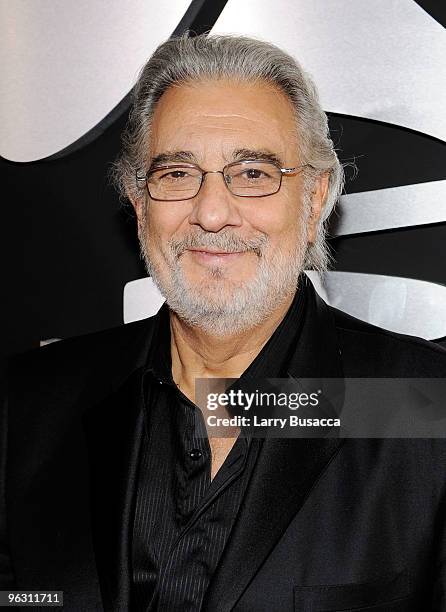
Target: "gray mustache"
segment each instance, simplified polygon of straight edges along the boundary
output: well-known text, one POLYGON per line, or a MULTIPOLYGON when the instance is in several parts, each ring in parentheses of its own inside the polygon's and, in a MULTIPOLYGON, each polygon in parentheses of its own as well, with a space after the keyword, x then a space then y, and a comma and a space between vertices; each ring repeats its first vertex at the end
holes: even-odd
POLYGON ((228 252, 237 251, 241 252, 248 251, 252 251, 261 258, 263 249, 268 242, 267 236, 265 235, 249 239, 243 239, 233 234, 204 233, 199 235, 194 234, 190 235, 179 241, 173 240, 169 241, 170 248, 176 257, 180 257, 187 249, 203 249, 210 248, 228 252))

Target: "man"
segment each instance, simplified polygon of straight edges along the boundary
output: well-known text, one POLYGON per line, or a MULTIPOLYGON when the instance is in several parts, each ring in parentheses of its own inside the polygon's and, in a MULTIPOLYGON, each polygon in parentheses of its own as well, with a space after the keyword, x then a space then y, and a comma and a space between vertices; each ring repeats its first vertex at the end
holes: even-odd
POLYGON ((377 329, 325 305, 302 273, 305 268, 323 270, 327 261, 323 226, 341 190, 342 173, 313 84, 295 61, 275 47, 246 37, 200 37, 171 39, 158 48, 141 73, 134 94, 134 104, 116 173, 119 185, 135 209, 143 258, 167 302, 154 318, 53 345, 19 358, 10 372, 2 556, 3 588, 64 590, 64 610, 263 611, 320 610, 446 610, 445 521, 446 448, 442 440, 375 440, 328 437, 306 439, 246 436, 206 437, 204 418, 195 402, 196 378, 234 378, 244 382, 265 378, 442 377, 446 371, 446 351, 430 343, 377 329))

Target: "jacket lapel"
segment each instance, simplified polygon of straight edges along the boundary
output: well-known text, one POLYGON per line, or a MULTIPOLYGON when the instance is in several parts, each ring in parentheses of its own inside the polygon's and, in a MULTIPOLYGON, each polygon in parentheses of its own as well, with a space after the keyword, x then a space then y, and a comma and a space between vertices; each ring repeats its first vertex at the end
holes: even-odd
MULTIPOLYGON (((237 519, 226 547, 206 594, 203 610, 209 612, 217 609, 221 612, 228 612, 232 610, 244 591, 304 503, 308 495, 343 444, 343 440, 338 438, 285 438, 281 439, 267 438, 264 442, 237 519)), ((343 371, 333 316, 329 308, 315 293, 310 286, 304 324, 288 370, 289 377, 343 379, 343 371)), ((336 390, 338 398, 342 399, 337 385, 336 390)))
POLYGON ((102 595, 105 609, 124 612, 130 608, 131 562, 130 548, 131 536, 130 532, 133 494, 136 482, 137 466, 143 426, 143 408, 141 384, 141 370, 138 370, 121 386, 119 390, 107 398, 91 412, 85 422, 85 427, 90 468, 90 483, 93 541, 102 595))
POLYGON ((280 538, 293 518, 302 506, 315 483, 341 446, 343 440, 335 439, 267 439, 264 443, 240 513, 205 598, 204 611, 211 612, 215 610, 226 612, 232 609, 249 583, 280 538))
POLYGON ((102 610, 100 589, 109 610, 128 609, 108 603, 112 601, 123 602, 127 596, 126 583, 128 573, 124 562, 129 510, 129 496, 133 485, 140 426, 140 406, 138 394, 137 371, 145 361, 145 354, 152 334, 153 322, 145 321, 93 336, 88 343, 66 345, 74 356, 69 361, 61 345, 62 365, 57 386, 47 372, 51 367, 52 351, 43 354, 41 361, 26 363, 12 377, 9 398, 9 443, 11 451, 7 476, 6 499, 9 521, 10 543, 17 585, 21 588, 63 589, 65 594, 64 609, 74 611, 83 609, 102 610), (92 517, 99 533, 92 547, 92 517), (107 563, 110 567, 112 580, 105 579, 107 563), (28 384, 20 384, 23 367, 28 384), (106 557, 112 550, 118 555, 106 557))

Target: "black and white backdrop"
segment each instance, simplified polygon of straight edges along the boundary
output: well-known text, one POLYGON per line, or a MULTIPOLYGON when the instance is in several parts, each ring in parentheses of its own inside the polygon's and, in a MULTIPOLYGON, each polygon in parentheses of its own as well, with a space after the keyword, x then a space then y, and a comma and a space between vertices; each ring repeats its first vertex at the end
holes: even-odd
POLYGON ((2 203, 3 285, 2 354, 22 351, 55 338, 65 338, 115 326, 156 311, 159 301, 145 275, 139 256, 134 219, 109 184, 108 170, 120 147, 120 133, 128 114, 129 94, 142 65, 160 41, 184 31, 249 34, 274 42, 295 56, 313 76, 318 85, 340 160, 356 164, 357 174, 348 166, 346 189, 330 227, 330 242, 336 263, 318 288, 333 305, 381 326, 446 343, 446 8, 434 0, 205 0, 75 0, 1 0, 1 113, 0 136, 2 203))

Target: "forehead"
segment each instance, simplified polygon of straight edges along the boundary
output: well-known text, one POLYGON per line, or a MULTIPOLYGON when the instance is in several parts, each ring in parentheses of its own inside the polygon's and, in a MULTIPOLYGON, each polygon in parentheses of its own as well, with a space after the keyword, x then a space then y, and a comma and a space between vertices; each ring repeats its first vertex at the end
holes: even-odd
POLYGON ((227 158, 232 150, 243 148, 254 149, 265 149, 286 156, 296 149, 297 143, 295 119, 291 103, 285 94, 266 82, 249 83, 223 80, 182 84, 172 87, 165 92, 156 106, 152 122, 150 150, 153 156, 168 150, 191 150, 199 157, 217 149, 227 158))

